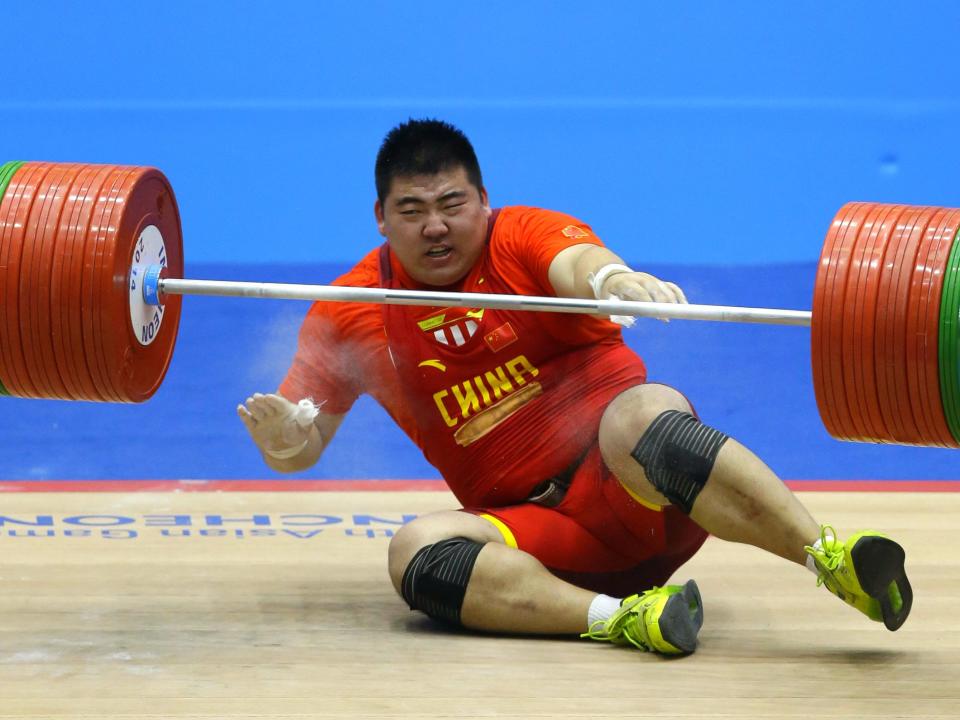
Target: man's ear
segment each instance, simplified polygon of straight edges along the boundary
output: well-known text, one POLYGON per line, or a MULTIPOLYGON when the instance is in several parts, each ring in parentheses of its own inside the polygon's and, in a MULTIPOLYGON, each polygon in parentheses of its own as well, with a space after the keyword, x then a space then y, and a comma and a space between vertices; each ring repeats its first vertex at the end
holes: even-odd
POLYGON ((480 197, 485 213, 489 218, 492 213, 492 210, 489 203, 489 199, 488 194, 485 187, 480 187, 480 197))
POLYGON ((374 206, 374 210, 378 231, 380 235, 386 237, 385 228, 385 224, 382 206, 379 199, 377 199, 374 206))

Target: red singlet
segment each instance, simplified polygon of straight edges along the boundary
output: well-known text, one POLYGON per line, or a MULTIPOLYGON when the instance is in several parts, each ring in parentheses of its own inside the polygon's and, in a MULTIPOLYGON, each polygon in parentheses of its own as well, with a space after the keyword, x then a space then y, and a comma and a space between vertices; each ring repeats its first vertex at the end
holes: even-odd
MULTIPOLYGON (((610 572, 633 571, 666 551, 665 514, 682 537, 683 562, 702 542, 706 534, 673 509, 650 509, 634 501, 604 466, 597 447, 598 423, 607 404, 622 391, 646 381, 644 362, 623 343, 618 325, 589 315, 459 308, 433 308, 387 305, 314 303, 301 330, 298 353, 279 391, 293 401, 310 396, 329 414, 345 413, 361 393, 369 393, 380 403, 437 468, 464 507, 487 517, 498 526, 506 541, 534 554, 554 571, 586 586, 611 591, 610 572), (553 510, 524 503, 534 486, 568 468, 586 454, 565 502, 553 510), (578 505, 577 518, 563 510, 578 505)), ((456 291, 529 295, 555 295, 547 276, 550 263, 561 250, 580 243, 602 244, 589 227, 562 213, 524 207, 507 207, 494 214, 483 254, 456 291)), ((384 244, 334 283, 340 285, 420 289, 384 244)), ((628 572, 629 582, 662 583, 677 563, 668 563, 658 571, 628 572)))

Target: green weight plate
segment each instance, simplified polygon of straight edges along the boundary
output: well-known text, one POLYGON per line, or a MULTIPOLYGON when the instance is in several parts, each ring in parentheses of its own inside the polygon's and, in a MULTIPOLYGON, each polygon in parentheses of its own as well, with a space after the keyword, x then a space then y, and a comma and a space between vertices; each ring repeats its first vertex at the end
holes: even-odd
POLYGON ((16 172, 24 163, 23 161, 14 161, 12 162, 8 162, 0 166, 0 200, 1 200, 13 176, 16 172))
POLYGON ((960 356, 960 278, 960 231, 955 238, 946 267, 941 303, 938 346, 941 387, 941 395, 947 421, 954 438, 960 441, 960 356))

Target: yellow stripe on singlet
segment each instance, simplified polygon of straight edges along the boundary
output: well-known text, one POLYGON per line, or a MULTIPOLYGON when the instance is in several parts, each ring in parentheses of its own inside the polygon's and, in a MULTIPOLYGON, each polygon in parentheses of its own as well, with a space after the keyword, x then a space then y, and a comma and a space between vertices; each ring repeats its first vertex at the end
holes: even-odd
POLYGON ((499 519, 489 514, 481 513, 478 516, 488 521, 496 527, 504 539, 506 545, 517 550, 518 545, 512 531, 499 519))
POLYGON ((649 502, 635 493, 624 483, 618 480, 625 491, 638 503, 647 508, 656 512, 662 512, 663 508, 662 506, 649 502))

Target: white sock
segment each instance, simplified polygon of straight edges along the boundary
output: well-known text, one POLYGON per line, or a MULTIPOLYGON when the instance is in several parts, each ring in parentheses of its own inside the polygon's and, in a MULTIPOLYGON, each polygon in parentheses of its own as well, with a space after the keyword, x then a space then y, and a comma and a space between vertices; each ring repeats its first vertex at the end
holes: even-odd
POLYGON ((609 619, 620 607, 621 599, 616 598, 603 594, 598 594, 591 603, 588 612, 588 629, 596 623, 609 619))
MULTIPOLYGON (((806 559, 806 566, 810 571, 819 576, 819 572, 815 564, 814 556, 808 553, 806 559)), ((816 550, 822 550, 822 540, 819 537, 811 546, 816 550)))
MULTIPOLYGON (((814 557, 807 553, 806 566, 810 571, 819 576, 819 572, 815 564, 814 557)), ((822 538, 818 537, 815 542, 810 545, 816 550, 820 552, 823 548, 822 538)), ((827 537, 831 540, 835 539, 833 535, 828 534, 827 537)))

